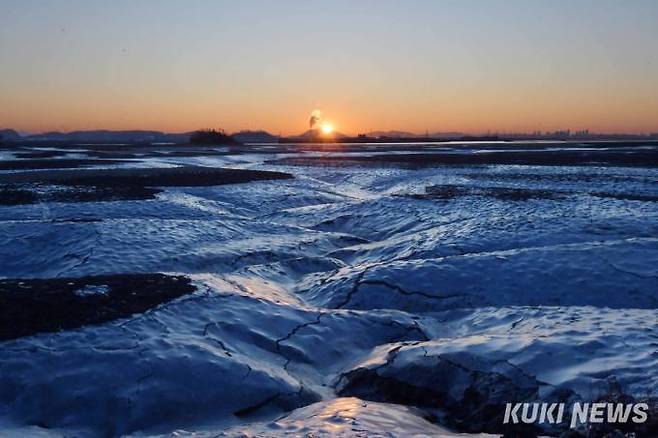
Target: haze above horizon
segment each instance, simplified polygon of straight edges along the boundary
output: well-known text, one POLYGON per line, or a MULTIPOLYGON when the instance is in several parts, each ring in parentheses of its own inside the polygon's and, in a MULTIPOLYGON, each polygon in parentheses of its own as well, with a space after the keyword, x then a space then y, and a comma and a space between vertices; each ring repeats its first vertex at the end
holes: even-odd
POLYGON ((608 0, 502 1, 334 1, 260 1, 238 2, 203 0, 178 1, 4 0, 0 8, 0 127, 34 132, 97 129, 151 129, 178 133, 206 127, 221 127, 229 131, 255 128, 286 135, 305 131, 310 112, 318 108, 337 131, 349 134, 381 130, 485 132, 584 129, 600 132, 658 132, 658 2, 649 0, 626 2, 608 0))

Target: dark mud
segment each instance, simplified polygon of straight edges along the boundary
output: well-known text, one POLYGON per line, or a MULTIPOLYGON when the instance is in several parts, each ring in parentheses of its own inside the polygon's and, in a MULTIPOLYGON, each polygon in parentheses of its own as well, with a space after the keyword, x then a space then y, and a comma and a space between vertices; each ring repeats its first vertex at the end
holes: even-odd
POLYGON ((586 151, 570 150, 548 151, 544 150, 532 151, 500 151, 485 153, 447 153, 443 152, 410 154, 381 154, 366 156, 352 156, 316 157, 288 158, 271 161, 277 164, 307 166, 375 166, 390 165, 411 168, 420 168, 447 165, 525 165, 548 166, 623 166, 654 167, 658 166, 658 148, 627 151, 591 150, 586 151))
POLYGON ((515 379, 498 372, 486 372, 468 368, 440 357, 434 357, 431 365, 420 363, 411 364, 406 373, 399 377, 387 370, 388 364, 384 364, 381 368, 358 368, 342 375, 337 392, 341 396, 354 396, 365 400, 414 406, 423 409, 442 412, 445 417, 440 422, 465 432, 476 433, 484 431, 502 433, 518 432, 524 437, 536 437, 541 431, 536 425, 527 425, 511 428, 502 423, 506 402, 518 402, 536 399, 541 383, 528 377, 523 377, 515 379), (455 382, 463 382, 470 381, 460 398, 453 397, 451 389, 455 382), (408 382, 407 376, 416 373, 422 375, 417 385, 408 382))
POLYGON ((602 192, 590 192, 589 195, 601 198, 609 198, 619 200, 630 201, 653 202, 658 202, 658 195, 654 195, 631 193, 624 193, 602 192))
POLYGON ((468 196, 490 197, 506 201, 526 201, 534 199, 560 200, 570 196, 583 195, 587 195, 600 198, 606 198, 625 201, 658 202, 658 195, 638 193, 600 192, 576 192, 536 189, 520 188, 498 187, 479 187, 460 185, 442 185, 438 186, 427 186, 424 194, 419 194, 405 195, 415 199, 428 200, 448 200, 468 196))
POLYGON ((279 172, 185 166, 172 168, 122 169, 95 169, 51 171, 39 171, 5 174, 0 175, 0 205, 11 205, 30 204, 42 202, 92 202, 153 199, 161 190, 157 187, 192 186, 209 186, 242 183, 253 181, 286 179, 293 178, 290 174, 279 172))
POLYGON ((167 301, 194 292, 195 288, 187 277, 158 274, 125 274, 121 275, 106 275, 75 278, 27 279, 14 279, 0 280, 0 307, 2 314, 0 321, 0 340, 8 340, 45 332, 53 332, 101 323, 143 312, 167 301))
POLYGON ((14 158, 25 159, 36 159, 51 158, 63 156, 69 152, 57 150, 48 150, 42 151, 36 150, 34 151, 22 152, 18 152, 14 154, 14 158))
POLYGON ((459 175, 461 176, 476 180, 497 181, 521 181, 544 182, 554 183, 557 182, 599 182, 620 184, 631 183, 637 183, 655 186, 658 186, 658 179, 646 176, 632 175, 613 175, 604 173, 600 174, 572 173, 549 174, 527 173, 506 173, 493 172, 489 173, 464 173, 459 175))
POLYGON ((92 169, 75 170, 27 172, 6 174, 0 175, 0 183, 28 183, 51 184, 71 186, 115 186, 119 185, 138 186, 207 186, 238 183, 261 180, 290 179, 293 175, 279 172, 187 166, 167 168, 92 169))
POLYGON ((4 160, 0 161, 0 170, 21 170, 44 169, 66 169, 79 168, 88 166, 113 165, 125 163, 128 162, 126 160, 92 159, 25 159, 21 160, 4 160))
POLYGON ((548 190, 519 188, 495 187, 478 187, 454 185, 443 185, 439 186, 430 186, 426 187, 426 193, 422 194, 410 195, 417 199, 446 200, 466 196, 472 196, 491 197, 508 201, 525 201, 533 199, 544 199, 557 200, 565 198, 566 193, 548 190))
POLYGON ((31 190, 25 189, 11 185, 4 186, 0 186, 0 205, 14 205, 31 204, 39 202, 37 194, 31 190))
POLYGON ((152 188, 133 186, 73 186, 62 189, 55 189, 50 186, 35 185, 21 186, 9 185, 0 187, 0 205, 21 205, 36 204, 44 202, 103 202, 153 199, 161 190, 152 188))
POLYGON ((179 157, 191 157, 220 156, 231 155, 230 152, 212 149, 185 149, 181 148, 173 149, 153 149, 149 148, 140 150, 136 149, 126 150, 90 150, 84 153, 90 157, 106 159, 131 159, 154 158, 179 157))

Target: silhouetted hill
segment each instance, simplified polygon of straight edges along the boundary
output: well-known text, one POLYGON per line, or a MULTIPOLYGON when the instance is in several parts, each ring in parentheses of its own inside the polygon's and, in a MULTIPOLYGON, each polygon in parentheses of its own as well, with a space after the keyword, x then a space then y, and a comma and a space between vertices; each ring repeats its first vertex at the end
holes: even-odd
POLYGON ((391 131, 373 131, 366 134, 369 137, 377 138, 382 137, 415 137, 418 135, 413 133, 405 131, 389 130, 391 131))
POLYGON ((310 129, 297 136, 290 137, 290 138, 297 139, 302 141, 311 140, 315 140, 338 139, 347 137, 346 135, 341 133, 337 131, 333 131, 332 133, 328 134, 324 134, 321 130, 317 129, 310 129))
POLYGON ((467 136, 467 135, 461 132, 436 132, 432 133, 429 133, 429 136, 433 138, 442 139, 447 139, 462 138, 467 136))
POLYGON ((265 131, 261 130, 256 131, 244 130, 233 134, 232 137, 236 140, 242 143, 278 143, 279 137, 271 134, 265 131))
POLYGON ((193 144, 214 145, 232 145, 241 144, 233 136, 226 134, 223 130, 207 129, 202 130, 198 130, 192 133, 188 141, 193 144))
POLYGON ((415 133, 406 131, 392 130, 387 131, 373 131, 366 134, 367 137, 376 138, 426 138, 447 139, 460 138, 465 136, 465 134, 461 132, 439 132, 419 133, 415 133))
POLYGON ((0 140, 5 140, 3 141, 20 139, 21 138, 20 134, 16 131, 12 129, 4 129, 0 130, 0 140))
POLYGON ((99 130, 93 130, 89 131, 75 131, 66 133, 58 132, 49 132, 25 137, 26 140, 43 141, 67 141, 76 142, 107 143, 185 143, 189 141, 190 133, 181 133, 173 134, 156 131, 139 130, 123 131, 99 130))

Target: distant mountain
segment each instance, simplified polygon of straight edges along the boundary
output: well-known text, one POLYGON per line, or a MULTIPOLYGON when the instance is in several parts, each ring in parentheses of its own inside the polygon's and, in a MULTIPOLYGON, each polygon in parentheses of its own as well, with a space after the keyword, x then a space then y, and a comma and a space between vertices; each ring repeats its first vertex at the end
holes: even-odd
POLYGON ((310 129, 297 136, 290 137, 302 141, 307 140, 330 139, 338 139, 347 137, 346 135, 339 132, 338 131, 334 131, 329 134, 324 134, 321 130, 317 129, 310 129))
POLYGON ((431 138, 442 139, 457 139, 465 136, 467 135, 461 132, 435 132, 429 134, 430 139, 431 138))
POLYGON ((388 131, 375 131, 365 134, 369 137, 378 138, 382 137, 397 138, 408 138, 417 137, 418 135, 411 132, 403 131, 392 130, 388 131))
POLYGON ((232 137, 236 140, 241 143, 278 143, 279 137, 271 134, 265 131, 260 130, 256 131, 244 130, 233 134, 232 137))
POLYGON ((4 129, 0 130, 0 138, 5 141, 10 140, 16 140, 21 138, 20 134, 16 131, 12 129, 4 129))
POLYGON ((66 133, 58 132, 50 132, 32 135, 25 137, 26 140, 43 141, 63 141, 80 142, 103 143, 156 143, 160 142, 167 143, 185 143, 189 141, 190 133, 173 134, 156 131, 135 130, 131 131, 92 130, 94 131, 75 131, 66 133))
POLYGON ((391 130, 389 131, 375 131, 365 134, 370 137, 377 138, 422 138, 445 139, 460 138, 466 135, 461 132, 443 132, 415 133, 404 131, 391 130))

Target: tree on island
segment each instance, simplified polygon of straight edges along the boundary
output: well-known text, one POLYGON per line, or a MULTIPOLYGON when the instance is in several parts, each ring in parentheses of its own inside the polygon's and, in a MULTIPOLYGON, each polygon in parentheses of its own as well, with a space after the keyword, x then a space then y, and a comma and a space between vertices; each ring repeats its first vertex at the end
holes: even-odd
POLYGON ((190 143, 193 144, 231 145, 241 144, 235 140, 231 135, 226 134, 224 130, 222 129, 217 130, 213 129, 206 129, 202 130, 198 130, 192 133, 190 137, 190 143))

